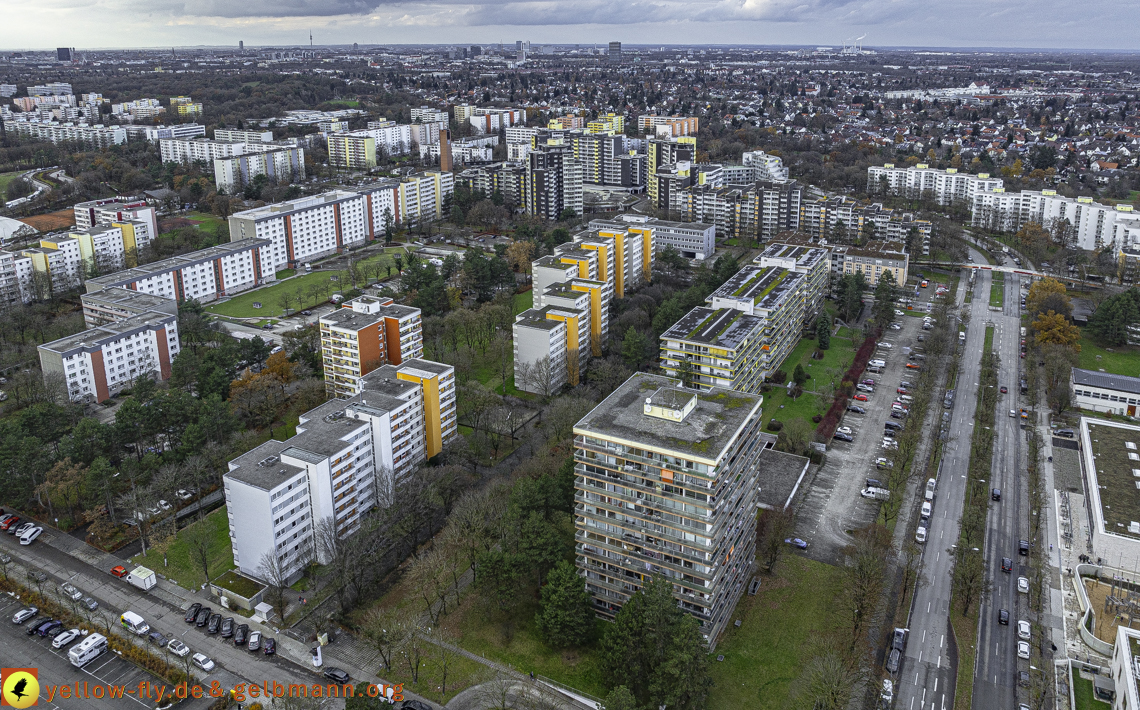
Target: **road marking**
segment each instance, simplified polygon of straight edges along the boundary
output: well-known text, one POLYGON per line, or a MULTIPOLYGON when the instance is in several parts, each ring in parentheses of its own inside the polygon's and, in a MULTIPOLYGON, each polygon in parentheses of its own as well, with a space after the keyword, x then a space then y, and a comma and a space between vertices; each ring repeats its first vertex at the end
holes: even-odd
POLYGON ((945 638, 944 634, 941 636, 939 648, 941 648, 940 649, 944 647, 944 640, 945 638))
POLYGON ((925 643, 927 631, 925 628, 923 631, 923 637, 922 642, 925 643))
POLYGON ((938 682, 939 679, 937 675, 935 678, 934 688, 934 692, 937 692, 938 682))

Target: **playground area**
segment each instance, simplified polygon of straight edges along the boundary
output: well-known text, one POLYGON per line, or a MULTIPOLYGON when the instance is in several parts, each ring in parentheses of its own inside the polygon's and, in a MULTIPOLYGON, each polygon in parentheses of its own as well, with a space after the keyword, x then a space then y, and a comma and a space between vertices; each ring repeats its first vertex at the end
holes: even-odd
POLYGON ((1095 625, 1093 632, 1096 637, 1108 643, 1115 643, 1117 626, 1140 629, 1140 581, 1119 578, 1109 581, 1082 577, 1092 609, 1095 613, 1095 625))

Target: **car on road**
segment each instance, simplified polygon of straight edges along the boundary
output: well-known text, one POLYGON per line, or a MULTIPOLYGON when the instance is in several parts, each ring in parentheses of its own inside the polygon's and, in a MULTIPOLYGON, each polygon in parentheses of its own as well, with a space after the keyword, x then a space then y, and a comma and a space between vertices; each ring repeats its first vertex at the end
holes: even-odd
POLYGON ((81 635, 80 629, 70 629, 59 634, 55 637, 52 643, 52 647, 56 649, 62 649, 81 635))
POLYGON ((88 610, 93 611, 97 609, 99 605, 97 601, 91 597, 85 597, 82 602, 82 603, 88 610))
POLYGON ((1030 644, 1024 641, 1019 641, 1017 647, 1017 652, 1018 658, 1029 660, 1030 656, 1030 644))
POLYGON ((198 614, 202 607, 200 603, 194 602, 188 609, 184 617, 185 623, 194 623, 198 614))
POLYGON ((785 544, 789 544, 799 549, 807 549, 809 543, 799 538, 789 538, 785 540, 785 544))
POLYGON ((870 401, 866 394, 859 393, 853 396, 853 400, 858 401, 865 402, 870 401))
POLYGON ((188 646, 183 642, 177 639, 172 639, 167 646, 167 650, 172 654, 178 657, 184 657, 189 654, 190 650, 188 646))
POLYGON ((852 405, 847 406, 847 411, 853 412, 859 414, 866 414, 866 409, 857 405, 852 405))
POLYGON ((1001 560, 1001 568, 1002 572, 1008 573, 1012 572, 1013 563, 1011 558, 1003 557, 1001 560))
POLYGON ((111 574, 119 578, 124 578, 130 573, 125 567, 120 565, 114 567, 110 570, 111 574))
POLYGON ((212 613, 209 617, 206 628, 208 634, 213 635, 218 633, 221 625, 221 620, 222 618, 220 614, 212 613))
POLYGON ((273 326, 271 323, 266 323, 261 326, 263 330, 272 330, 273 326))
POLYGON ((1027 640, 1031 639, 1031 625, 1029 621, 1025 620, 1020 620, 1017 622, 1018 636, 1020 639, 1027 640))
POLYGON ((215 666, 215 662, 204 654, 200 653, 195 653, 192 658, 192 662, 200 669, 207 672, 211 671, 215 666))
POLYGON ((1010 408, 1009 413, 1009 417, 1014 418, 1016 418, 1017 414, 1015 410, 1010 408))
POLYGON ((915 539, 917 543, 925 543, 927 538, 927 528, 924 526, 918 526, 916 530, 915 539))
POLYGON ((83 596, 81 592, 69 583, 63 583, 60 588, 66 597, 72 600, 79 600, 83 596))
POLYGON ((880 470, 893 468, 893 462, 885 457, 881 457, 876 459, 875 463, 876 467, 880 470))
POLYGON ((220 636, 223 638, 233 638, 235 626, 233 617, 227 617, 222 620, 220 628, 220 636))
POLYGON ((1019 546, 1018 551, 1020 555, 1027 556, 1029 552, 1029 542, 1026 540, 1019 540, 1019 546))
POLYGON ((34 607, 28 607, 17 612, 12 618, 12 624, 21 625, 33 617, 39 612, 38 608, 33 606, 34 607))
POLYGON ((240 624, 235 628, 233 636, 233 643, 238 646, 242 646, 246 644, 249 636, 249 626, 245 624, 240 624))
POLYGON ((254 631, 250 633, 247 643, 247 649, 252 652, 256 652, 260 650, 262 639, 262 634, 258 631, 254 631))
POLYGON ((1029 593, 1029 583, 1027 577, 1019 577, 1017 581, 1017 588, 1019 593, 1029 593))
POLYGON ((845 434, 852 435, 853 431, 851 427, 845 426, 841 426, 836 429, 837 432, 845 434))
POLYGON ((324 676, 341 684, 346 684, 350 682, 350 675, 340 668, 331 667, 324 670, 323 674, 324 676))
POLYGON ((1009 611, 1005 609, 999 609, 998 618, 999 624, 1005 625, 1009 625, 1009 611))
POLYGON ((1007 386, 1002 386, 1000 387, 1000 391, 1003 395, 1004 394, 1008 393, 1008 389, 1007 386))
POLYGON ((854 441, 853 437, 847 434, 837 432, 833 437, 834 439, 850 443, 854 441))
POLYGON ((264 655, 274 655, 276 652, 276 644, 275 639, 271 638, 265 638, 262 643, 264 655))

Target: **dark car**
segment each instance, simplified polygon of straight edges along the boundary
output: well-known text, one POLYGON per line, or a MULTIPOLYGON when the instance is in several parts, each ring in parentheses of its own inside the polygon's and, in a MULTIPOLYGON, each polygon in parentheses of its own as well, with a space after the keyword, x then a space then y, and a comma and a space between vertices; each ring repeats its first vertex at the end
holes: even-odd
POLYGON ((889 417, 896 419, 905 419, 907 413, 903 411, 892 411, 889 417))
POLYGON ((207 625, 212 615, 212 609, 203 607, 200 608, 194 621, 197 627, 203 627, 207 625))
POLYGON ((30 636, 39 633, 41 629, 45 629, 54 622, 49 618, 47 619, 42 619, 34 621, 27 627, 26 634, 30 636))
POLYGON ((1008 573, 1012 573, 1012 559, 1007 557, 1003 557, 1001 561, 1001 568, 1003 572, 1008 573))
POLYGON ((1005 609, 1000 609, 999 611, 998 618, 999 624, 1005 625, 1009 625, 1009 611, 1005 609))
POLYGON ((276 652, 276 644, 275 639, 271 638, 265 638, 262 644, 262 650, 265 655, 274 655, 276 652))
POLYGON ((63 626, 63 622, 58 620, 53 620, 39 626, 37 633, 40 637, 45 637, 52 631, 63 626))
POLYGON ((1000 388, 1000 392, 1003 394, 1008 393, 1008 388, 1005 386, 1001 386, 1000 388))
POLYGON ((169 641, 163 634, 157 631, 152 631, 148 636, 149 641, 153 644, 161 648, 165 648, 168 645, 169 641))
POLYGON ((880 480, 872 478, 866 478, 866 488, 883 488, 884 486, 880 480))
POLYGON ((1001 501, 1001 490, 997 488, 993 488, 991 492, 991 499, 994 501, 1001 501))
POLYGON ((413 699, 403 701, 402 710, 432 710, 428 705, 420 701, 413 699))
POLYGON ((884 428, 890 430, 895 431, 900 431, 904 426, 895 422, 888 421, 884 423, 884 428))
POLYGON ((341 684, 346 684, 350 682, 350 675, 340 668, 331 667, 324 670, 323 674, 324 676, 341 684))
POLYGON ((246 643, 249 633, 249 626, 245 624, 240 624, 234 629, 233 641, 235 645, 242 646, 246 643))
POLYGON ((234 621, 233 617, 226 617, 221 621, 220 634, 222 638, 231 638, 234 634, 234 621))
POLYGON ((841 432, 837 432, 833 438, 836 439, 847 442, 853 442, 853 437, 847 434, 841 432))
POLYGON ((202 607, 201 603, 193 603, 188 609, 184 617, 184 621, 187 623, 194 623, 198 614, 202 607))
POLYGON ((886 670, 893 675, 899 671, 901 660, 901 651, 897 649, 892 649, 889 654, 886 663, 886 670))
POLYGON ((1019 554, 1025 556, 1029 555, 1029 542, 1026 540, 1019 540, 1019 554))
POLYGON ((206 629, 208 634, 217 634, 220 628, 222 617, 218 614, 211 614, 206 629))
POLYGON ((866 412, 865 408, 855 405, 850 405, 847 407, 847 411, 848 411, 860 414, 865 414, 866 412))

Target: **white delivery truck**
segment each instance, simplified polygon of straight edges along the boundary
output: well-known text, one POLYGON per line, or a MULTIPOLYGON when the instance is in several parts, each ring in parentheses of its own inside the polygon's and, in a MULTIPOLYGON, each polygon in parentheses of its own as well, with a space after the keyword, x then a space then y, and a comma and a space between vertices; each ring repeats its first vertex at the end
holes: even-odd
POLYGON ((130 632, 140 636, 146 635, 150 631, 150 627, 140 615, 130 611, 126 611, 120 616, 121 625, 130 632))
POLYGON ((141 566, 134 569, 127 575, 126 580, 134 586, 145 591, 149 590, 157 584, 157 575, 151 570, 141 566))

